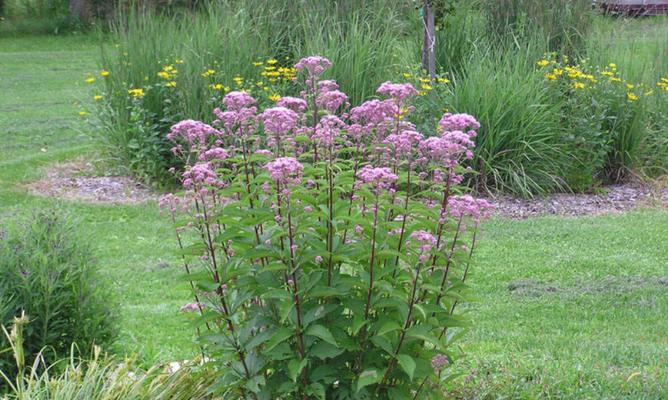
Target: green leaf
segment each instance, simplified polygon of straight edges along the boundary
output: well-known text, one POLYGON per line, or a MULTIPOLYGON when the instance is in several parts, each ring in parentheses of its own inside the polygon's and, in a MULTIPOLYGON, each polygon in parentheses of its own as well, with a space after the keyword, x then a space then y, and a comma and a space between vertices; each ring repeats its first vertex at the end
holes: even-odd
POLYGON ((395 321, 386 321, 380 328, 377 333, 377 335, 383 335, 387 333, 402 329, 402 327, 395 321))
POLYGON ((356 392, 358 392, 363 388, 370 385, 378 383, 382 379, 382 375, 379 371, 374 369, 375 370, 365 370, 359 375, 357 383, 356 392))
POLYGON ((307 365, 308 360, 309 359, 305 358, 301 360, 293 359, 288 362, 288 373, 293 382, 296 382, 297 378, 300 374, 304 367, 307 365))
POLYGON ((306 329, 306 335, 314 336, 319 338, 333 345, 337 346, 337 343, 330 331, 325 327, 321 325, 313 325, 306 329))
POLYGON ((324 400, 326 399, 326 393, 325 388, 322 384, 316 383, 312 383, 307 387, 307 391, 306 391, 309 396, 313 396, 317 398, 317 399, 324 400))
POLYGON ((283 342, 293 335, 293 331, 287 328, 283 327, 273 333, 273 335, 269 341, 267 342, 267 346, 266 351, 271 350, 279 344, 283 342))
POLYGON ((344 352, 345 350, 324 341, 320 341, 312 346, 308 353, 310 357, 311 356, 324 360, 328 358, 332 358, 336 357, 344 352))
POLYGON ((416 363, 409 355, 403 354, 398 354, 397 359, 398 363, 403 370, 409 377, 412 382, 414 375, 416 367, 416 363))

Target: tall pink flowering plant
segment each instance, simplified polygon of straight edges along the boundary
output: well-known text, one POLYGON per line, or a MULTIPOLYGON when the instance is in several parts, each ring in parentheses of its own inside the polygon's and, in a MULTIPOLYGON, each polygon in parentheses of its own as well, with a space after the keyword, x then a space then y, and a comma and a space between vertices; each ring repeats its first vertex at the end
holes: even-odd
POLYGON ((242 92, 228 93, 212 124, 186 120, 175 125, 169 135, 174 144, 173 152, 187 165, 179 174, 184 190, 183 196, 168 195, 161 201, 175 223, 178 242, 195 300, 186 309, 200 314, 198 334, 203 349, 217 362, 222 398, 273 399, 406 399, 439 398, 441 385, 451 376, 448 368, 457 355, 451 345, 464 321, 455 311, 463 293, 480 221, 488 215, 490 204, 462 193, 458 186, 467 170, 460 164, 472 156, 478 121, 466 114, 445 114, 434 132, 419 133, 410 121, 411 100, 417 91, 409 84, 382 83, 378 98, 352 108, 335 82, 320 79, 331 63, 323 57, 307 57, 294 66, 300 71, 297 84, 303 84, 302 98, 287 98, 275 107, 258 111, 253 98, 242 92))

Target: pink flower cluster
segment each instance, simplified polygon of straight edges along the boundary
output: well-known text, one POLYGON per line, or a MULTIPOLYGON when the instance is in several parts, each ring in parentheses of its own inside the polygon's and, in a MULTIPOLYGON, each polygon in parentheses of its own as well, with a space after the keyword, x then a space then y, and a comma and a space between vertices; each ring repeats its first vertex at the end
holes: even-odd
POLYGON ((228 135, 233 136, 247 137, 254 133, 256 126, 256 118, 257 108, 251 105, 257 101, 245 92, 230 92, 224 97, 222 101, 227 110, 224 112, 218 108, 214 109, 214 114, 218 119, 213 123, 222 126, 228 135))
POLYGON ((198 163, 186 169, 182 174, 183 180, 183 186, 188 189, 200 190, 206 186, 211 186, 220 188, 224 186, 224 182, 220 181, 216 172, 213 168, 211 164, 207 162, 198 163))
POLYGON ((324 71, 332 66, 332 64, 327 58, 320 56, 309 56, 301 59, 294 67, 298 70, 306 70, 310 76, 316 77, 322 74, 324 71))
POLYGON ((380 85, 377 91, 379 93, 402 101, 406 99, 419 93, 410 83, 400 83, 398 84, 387 81, 380 85))
POLYGON ((410 238, 411 240, 407 241, 407 245, 410 246, 412 241, 416 241, 419 246, 420 250, 420 254, 419 258, 420 262, 426 262, 430 256, 432 249, 436 246, 437 242, 436 237, 432 234, 424 230, 418 230, 411 233, 410 238))
POLYGON ((456 218, 470 217, 474 220, 476 224, 479 224, 481 220, 490 216, 494 206, 486 200, 482 199, 476 199, 469 195, 464 195, 462 196, 452 196, 450 200, 449 199, 450 214, 456 218))
POLYGON ((431 361, 432 368, 438 373, 443 367, 448 365, 449 363, 448 359, 445 355, 441 354, 438 354, 433 357, 431 361))
POLYGON ((346 126, 344 122, 341 119, 334 115, 325 115, 320 120, 311 138, 316 143, 326 146, 331 146, 334 142, 336 137, 340 136, 341 132, 346 126))
POLYGON ((256 103, 256 100, 247 93, 242 91, 232 91, 225 96, 222 101, 228 111, 237 111, 243 108, 246 108, 256 103))
POLYGON ((456 166, 461 158, 470 159, 473 155, 471 150, 475 145, 468 134, 458 131, 446 132, 442 137, 431 137, 424 140, 419 144, 419 149, 422 154, 424 159, 446 167, 452 167, 456 166))
MULTIPOLYGON (((206 145, 207 139, 209 136, 220 134, 217 130, 211 126, 202 122, 193 120, 184 120, 173 125, 167 136, 168 139, 177 143, 179 138, 185 140, 189 145, 192 150, 197 150, 206 145)), ((171 150, 176 153, 180 149, 179 145, 171 150)))
POLYGON ((294 111, 284 107, 278 107, 268 108, 259 116, 260 120, 264 123, 265 131, 280 139, 281 137, 285 136, 293 130, 294 130, 300 116, 294 111))
POLYGON ((479 122, 472 116, 467 114, 457 114, 445 113, 439 121, 439 125, 443 131, 464 131, 468 129, 471 130, 478 130, 481 126, 479 122))
POLYGON ((318 107, 326 110, 332 113, 336 112, 348 99, 348 96, 344 93, 338 90, 326 90, 320 92, 316 100, 316 103, 318 107))
POLYGON ((266 165, 266 169, 268 170, 271 177, 281 185, 292 183, 296 184, 300 183, 303 170, 303 165, 294 158, 292 157, 282 157, 270 162, 266 165))
POLYGON ((282 107, 288 108, 297 113, 302 113, 306 110, 308 106, 306 101, 300 98, 285 96, 278 100, 276 104, 277 106, 282 107))
POLYGON ((378 193, 378 189, 390 189, 398 179, 397 175, 393 173, 389 168, 383 167, 376 167, 376 168, 366 165, 356 174, 361 183, 368 184, 378 193))
POLYGON ((409 157, 413 154, 413 150, 417 148, 417 145, 423 140, 423 135, 416 131, 412 130, 403 130, 400 134, 389 134, 383 142, 392 146, 396 155, 404 157, 409 157))

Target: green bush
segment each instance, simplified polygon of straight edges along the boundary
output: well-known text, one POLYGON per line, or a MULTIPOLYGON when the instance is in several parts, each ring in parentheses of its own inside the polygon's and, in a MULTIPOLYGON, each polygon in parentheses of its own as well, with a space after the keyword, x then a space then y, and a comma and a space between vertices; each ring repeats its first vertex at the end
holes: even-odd
MULTIPOLYGON (((24 312, 30 321, 24 332, 26 360, 30 363, 41 350, 47 364, 68 353, 73 342, 83 350, 90 349, 93 344, 103 344, 109 342, 114 333, 112 312, 109 295, 102 290, 94 262, 89 248, 74 231, 68 216, 52 211, 38 211, 28 221, 5 232, 0 240, 0 325, 9 326, 14 318, 24 312)), ((0 353, 0 370, 11 375, 16 372, 13 357, 9 352, 0 353)), ((0 339, 0 349, 4 350, 9 347, 3 335, 0 339)))

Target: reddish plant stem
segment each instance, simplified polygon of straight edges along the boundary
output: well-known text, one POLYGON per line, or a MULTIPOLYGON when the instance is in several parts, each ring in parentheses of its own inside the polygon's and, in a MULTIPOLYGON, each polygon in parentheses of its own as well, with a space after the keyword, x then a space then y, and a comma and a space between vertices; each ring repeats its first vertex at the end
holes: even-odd
POLYGON ((368 320, 370 305, 372 298, 374 275, 374 267, 376 252, 376 233, 377 229, 378 215, 379 195, 380 194, 376 193, 374 209, 374 218, 372 234, 372 244, 371 242, 372 249, 370 261, 369 276, 369 289, 368 291, 365 309, 365 315, 364 313, 365 320, 368 320))
MULTIPOLYGON (((206 229, 206 242, 213 266, 214 274, 214 279, 217 285, 216 293, 218 293, 225 316, 229 332, 230 331, 232 338, 231 342, 236 351, 245 373, 247 379, 251 378, 250 372, 245 360, 245 352, 241 347, 236 338, 236 331, 233 322, 232 322, 229 309, 227 305, 222 287, 215 254, 215 245, 210 233, 210 226, 205 204, 203 201, 202 210, 204 217, 204 225, 206 229)), ((252 398, 257 399, 257 395, 253 392, 251 392, 252 398)))
MULTIPOLYGON (((476 242, 477 232, 477 228, 473 234, 472 242, 470 252, 469 250, 469 255, 463 276, 461 281, 465 283, 472 258, 476 242)), ((458 300, 455 300, 448 314, 453 316, 455 308, 458 303, 458 300)), ((446 325, 443 329, 439 336, 440 340, 446 333, 448 328, 446 325)))
POLYGON ((328 286, 331 287, 332 283, 333 266, 332 262, 333 254, 333 233, 334 229, 333 224, 333 181, 332 162, 333 164, 332 155, 333 151, 330 145, 329 151, 329 155, 327 171, 328 189, 328 205, 329 213, 328 228, 327 249, 329 253, 328 260, 328 286))
MULTIPOLYGON (((355 192, 355 185, 357 176, 357 172, 359 167, 359 158, 357 158, 354 165, 353 172, 353 179, 349 204, 347 214, 349 218, 352 212, 353 200, 355 192)), ((342 243, 345 244, 346 242, 349 223, 347 220, 346 225, 342 239, 342 243)), ((360 150, 360 146, 358 142, 356 152, 357 154, 360 150)))
POLYGON ((414 307, 418 299, 416 295, 418 288, 418 280, 422 265, 422 263, 418 263, 413 281, 411 296, 409 304, 409 310, 396 348, 394 352, 394 355, 389 364, 384 375, 376 389, 376 392, 378 392, 389 376, 396 364, 396 358, 398 355, 404 342, 406 333, 412 322, 412 315, 414 307))
POLYGON ((462 221, 462 217, 460 216, 458 223, 456 232, 449 252, 447 258, 446 266, 443 275, 440 286, 440 290, 435 303, 436 305, 440 304, 440 301, 444 294, 445 285, 448 277, 450 267, 452 262, 452 258, 454 253, 454 249, 456 245, 459 235, 462 221))
MULTIPOLYGON (((405 236, 405 230, 406 224, 408 217, 408 206, 411 188, 411 165, 410 161, 408 165, 407 188, 404 209, 401 229, 397 251, 400 253, 402 249, 404 234, 405 236)), ((392 278, 396 277, 399 261, 399 256, 397 255, 395 259, 394 265, 394 269, 392 274, 392 278)))

